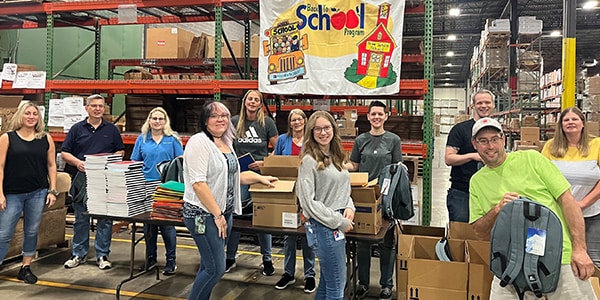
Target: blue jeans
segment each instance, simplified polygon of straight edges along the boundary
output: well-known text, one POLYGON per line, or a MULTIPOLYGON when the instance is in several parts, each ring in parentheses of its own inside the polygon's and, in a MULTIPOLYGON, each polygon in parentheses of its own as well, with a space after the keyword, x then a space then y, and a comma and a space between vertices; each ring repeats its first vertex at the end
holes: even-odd
POLYGON ((346 255, 345 251, 346 241, 345 237, 336 241, 334 236, 337 232, 338 236, 341 232, 326 227, 314 219, 310 219, 305 225, 308 244, 314 249, 319 260, 320 264, 320 279, 315 298, 315 300, 325 299, 328 300, 343 299, 344 295, 344 290, 346 282, 346 255))
MULTIPOLYGON (((293 277, 295 275, 296 257, 296 253, 298 237, 296 236, 289 236, 285 235, 284 238, 284 269, 285 273, 293 277)), ((314 278, 316 274, 315 269, 315 254, 312 248, 309 247, 307 241, 306 236, 301 236, 302 253, 303 257, 304 265, 304 278, 308 278, 310 277, 314 278)))
MULTIPOLYGON (((272 234, 257 233, 258 238, 263 261, 272 261, 272 234)), ((234 260, 236 256, 239 244, 241 233, 237 231, 232 231, 228 237, 226 245, 227 253, 227 260, 234 260)), ((241 197, 244 207, 248 207, 252 208, 251 199, 251 194, 249 191, 249 185, 241 185, 241 197)))
POLYGON ((14 234, 19 219, 23 212, 23 232, 22 255, 28 257, 34 256, 36 250, 38 237, 38 231, 46 199, 48 193, 46 188, 42 188, 28 193, 14 194, 5 194, 6 202, 6 209, 0 212, 0 265, 7 254, 10 241, 14 234))
MULTIPOLYGON (((196 275, 192 288, 188 297, 189 300, 209 300, 214 287, 225 273, 225 253, 224 255, 225 240, 219 237, 218 230, 216 226, 212 215, 205 216, 205 234, 200 234, 196 233, 195 222, 195 218, 184 218, 184 223, 193 238, 201 257, 200 267, 196 275)), ((228 232, 231 232, 232 222, 232 214, 226 214, 228 232)))
POLYGON ((449 220, 452 221, 463 222, 468 223, 470 215, 469 210, 469 193, 454 188, 450 188, 447 193, 447 207, 449 215, 449 220))
MULTIPOLYGON (((379 283, 382 288, 387 287, 392 289, 393 285, 393 275, 395 264, 396 252, 394 251, 394 243, 395 239, 394 234, 394 226, 392 223, 386 233, 382 242, 378 244, 380 252, 380 279, 379 283)), ((371 252, 371 244, 363 242, 358 242, 357 247, 358 277, 360 284, 369 286, 370 282, 371 252)))
MULTIPOLYGON (((76 256, 82 257, 87 255, 89 251, 90 223, 90 217, 83 214, 87 209, 84 203, 76 202, 72 202, 75 216, 75 221, 73 225, 73 247, 72 254, 76 256)), ((99 219, 96 225, 96 234, 94 244, 97 258, 104 256, 108 256, 110 252, 112 233, 112 220, 108 219, 99 219)))
POLYGON ((165 254, 167 261, 176 259, 176 230, 174 226, 162 225, 159 226, 155 225, 148 225, 144 227, 144 231, 146 246, 146 255, 149 259, 151 257, 155 259, 157 258, 157 239, 159 227, 162 236, 165 247, 166 252, 165 254))
POLYGON ((600 214, 595 216, 589 217, 584 218, 585 222, 585 231, 587 250, 588 254, 593 262, 596 266, 600 267, 600 241, 598 238, 600 235, 600 214))

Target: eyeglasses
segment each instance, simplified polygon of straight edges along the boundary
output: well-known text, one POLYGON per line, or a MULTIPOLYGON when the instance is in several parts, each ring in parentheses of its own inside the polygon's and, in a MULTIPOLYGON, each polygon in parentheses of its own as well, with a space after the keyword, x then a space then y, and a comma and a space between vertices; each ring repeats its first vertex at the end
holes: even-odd
POLYGON ((216 120, 221 119, 226 120, 230 117, 229 116, 228 114, 220 114, 222 115, 216 114, 210 114, 209 117, 211 119, 218 119, 216 120))
POLYGON ((327 133, 328 132, 332 131, 332 126, 326 126, 324 127, 314 127, 313 130, 314 133, 319 133, 323 132, 323 131, 327 133))
POLYGON ((159 121, 161 122, 165 120, 165 118, 163 117, 151 117, 150 119, 153 121, 159 121))
POLYGON ((491 143, 492 144, 497 144, 501 141, 502 137, 497 136, 490 139, 491 140, 485 139, 477 139, 476 142, 481 145, 487 145, 491 143))
POLYGON ((90 106, 90 107, 95 109, 98 108, 103 108, 105 107, 104 104, 91 104, 87 105, 90 106))
POLYGON ((293 118, 295 119, 291 119, 290 122, 292 123, 296 122, 300 122, 304 120, 303 118, 293 118))

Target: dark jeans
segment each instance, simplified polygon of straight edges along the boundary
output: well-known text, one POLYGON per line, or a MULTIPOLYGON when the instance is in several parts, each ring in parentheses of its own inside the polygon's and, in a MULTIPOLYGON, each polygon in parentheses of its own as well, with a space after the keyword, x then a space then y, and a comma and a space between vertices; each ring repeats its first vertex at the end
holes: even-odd
POLYGON ((589 217, 584 218, 585 222, 586 238, 587 250, 588 254, 593 262, 596 266, 600 267, 600 215, 589 217))
POLYGON ((144 227, 145 240, 146 244, 146 254, 148 258, 153 257, 156 261, 157 255, 157 240, 159 229, 164 243, 166 252, 165 254, 167 261, 176 259, 176 230, 174 226, 162 225, 159 226, 155 225, 148 225, 144 227))
POLYGON ((449 188, 447 195, 447 207, 449 215, 449 220, 454 221, 468 223, 469 221, 469 193, 453 188, 449 188))
MULTIPOLYGON (((393 285, 393 275, 395 264, 396 252, 394 251, 394 227, 392 222, 392 224, 387 231, 382 242, 378 243, 380 256, 380 279, 379 283, 382 288, 387 287, 392 289, 393 285)), ((360 284, 368 286, 370 285, 371 249, 371 244, 364 242, 358 242, 357 247, 358 277, 360 284)))

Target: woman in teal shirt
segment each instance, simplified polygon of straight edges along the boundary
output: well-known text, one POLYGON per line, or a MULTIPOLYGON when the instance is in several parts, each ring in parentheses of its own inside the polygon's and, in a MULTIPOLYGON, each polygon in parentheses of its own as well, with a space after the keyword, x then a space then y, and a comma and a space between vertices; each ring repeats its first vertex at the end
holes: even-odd
MULTIPOLYGON (((141 133, 137 139, 131 156, 131 160, 140 161, 144 161, 143 170, 145 177, 147 189, 147 197, 151 197, 153 191, 160 182, 160 175, 156 167, 158 163, 167 160, 171 160, 178 156, 183 155, 183 147, 181 141, 176 133, 171 129, 169 118, 165 110, 161 107, 156 107, 150 111, 146 121, 142 126, 141 133)), ((148 225, 144 227, 146 247, 146 261, 141 269, 148 269, 154 267, 157 263, 157 237, 159 227, 165 245, 166 253, 166 265, 163 271, 163 275, 174 275, 176 268, 176 231, 174 226, 164 226, 148 225)))

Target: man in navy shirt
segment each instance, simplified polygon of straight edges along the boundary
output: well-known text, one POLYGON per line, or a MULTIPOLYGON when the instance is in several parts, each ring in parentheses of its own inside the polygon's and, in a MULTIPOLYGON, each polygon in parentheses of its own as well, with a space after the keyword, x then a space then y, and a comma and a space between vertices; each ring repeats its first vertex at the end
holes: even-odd
POLYGON ((451 186, 447 194, 447 207, 450 221, 469 222, 469 182, 472 176, 478 169, 478 165, 481 161, 481 158, 473 146, 471 141, 472 129, 475 122, 481 118, 489 117, 493 111, 495 106, 495 97, 493 93, 488 90, 483 89, 476 92, 473 96, 473 100, 472 107, 474 111, 473 118, 454 125, 448 134, 445 152, 445 164, 452 167, 450 176, 451 186))
MULTIPOLYGON (((89 249, 89 238, 90 220, 89 216, 85 215, 87 202, 85 164, 85 155, 103 153, 112 153, 124 155, 124 145, 120 134, 115 125, 102 119, 105 109, 105 99, 100 95, 93 95, 86 98, 85 108, 88 113, 88 118, 73 125, 69 131, 62 145, 61 152, 62 158, 66 162, 65 171, 71 175, 72 181, 71 194, 73 198, 73 207, 75 215, 75 221, 73 225, 73 244, 72 257, 64 263, 64 268, 74 268, 86 262, 89 249)), ((112 265, 108 258, 111 243, 112 231, 112 220, 106 219, 100 219, 97 224, 95 242, 95 247, 98 267, 103 270, 110 269, 112 265)))

